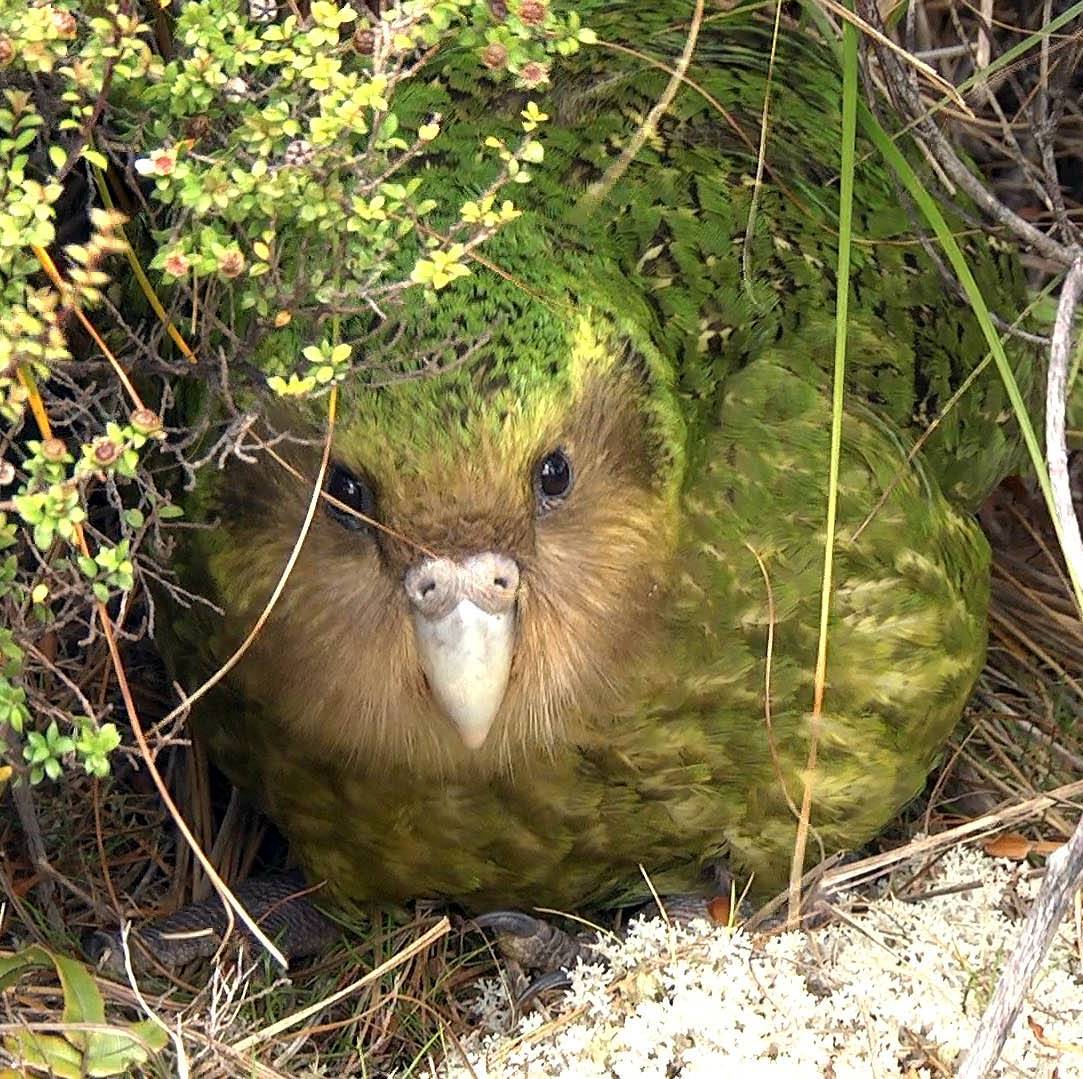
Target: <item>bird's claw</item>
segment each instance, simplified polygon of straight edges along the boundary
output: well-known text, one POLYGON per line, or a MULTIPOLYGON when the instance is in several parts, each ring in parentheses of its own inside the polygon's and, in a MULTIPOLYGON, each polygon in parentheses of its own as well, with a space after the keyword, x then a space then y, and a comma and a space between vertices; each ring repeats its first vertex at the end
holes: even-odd
POLYGON ((81 941, 81 947, 84 954, 95 968, 121 978, 125 977, 125 969, 123 943, 118 931, 96 930, 85 935, 81 941))
MULTIPOLYGON (((254 940, 243 923, 234 921, 218 897, 187 905, 169 914, 151 919, 125 935, 119 931, 97 930, 83 939, 84 952, 98 968, 123 978, 129 961, 137 974, 154 968, 163 972, 215 956, 226 946, 234 950, 254 940)), ((286 871, 246 880, 234 886, 232 894, 266 935, 276 941, 279 951, 289 959, 315 954, 341 936, 339 928, 310 899, 302 875, 296 871, 286 871)))
POLYGON ((599 958, 588 943, 545 920, 519 911, 501 910, 487 913, 474 919, 476 927, 494 933, 496 946, 507 962, 512 980, 515 1013, 520 1014, 544 992, 569 989, 571 983, 570 970, 579 959, 595 961, 599 958), (543 971, 540 975, 530 980, 524 971, 543 971))
POLYGON ((544 925, 548 924, 532 916, 519 911, 509 910, 497 910, 480 915, 474 918, 474 925, 483 930, 489 930, 501 935, 506 934, 516 937, 526 938, 536 933, 539 925, 544 925))
POLYGON ((590 945, 548 921, 517 911, 503 910, 488 913, 473 919, 479 928, 495 933, 497 946, 503 955, 529 970, 539 970, 547 974, 569 969, 578 959, 594 957, 590 945))
POLYGON ((571 986, 571 977, 568 971, 561 969, 541 975, 529 982, 523 990, 519 993, 514 1002, 516 1013, 520 1014, 524 1012, 533 1001, 545 993, 551 991, 567 991, 571 986))
POLYGON ((211 926, 201 929, 184 926, 185 932, 172 934, 167 930, 172 921, 186 919, 186 909, 181 910, 127 931, 99 929, 86 934, 81 941, 82 952, 98 970, 122 980, 128 978, 128 968, 137 975, 155 971, 165 973, 199 959, 207 959, 215 955, 222 946, 222 936, 211 926))

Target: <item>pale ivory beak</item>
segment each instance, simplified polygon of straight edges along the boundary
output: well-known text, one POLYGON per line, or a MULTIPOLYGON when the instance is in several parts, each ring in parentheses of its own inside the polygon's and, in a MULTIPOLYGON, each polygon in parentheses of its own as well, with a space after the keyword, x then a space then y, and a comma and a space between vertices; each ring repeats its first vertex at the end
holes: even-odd
POLYGON ((429 559, 408 571, 403 582, 411 607, 419 658, 436 703, 458 731, 463 743, 472 750, 483 746, 506 694, 515 643, 516 598, 519 582, 518 567, 512 559, 488 552, 458 562, 447 559, 429 559))

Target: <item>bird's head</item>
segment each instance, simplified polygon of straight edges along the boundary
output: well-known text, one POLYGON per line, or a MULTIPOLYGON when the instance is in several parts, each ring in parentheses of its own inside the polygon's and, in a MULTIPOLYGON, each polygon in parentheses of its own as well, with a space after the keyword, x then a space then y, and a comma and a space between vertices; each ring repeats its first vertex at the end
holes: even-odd
MULTIPOLYGON (((242 690, 311 744, 384 766, 436 771, 511 768, 517 759, 553 750, 593 717, 615 715, 643 669, 671 568, 685 437, 668 369, 642 333, 597 308, 547 303, 475 289, 462 298, 451 345, 470 354, 450 372, 343 389, 321 503, 286 588, 238 672, 242 690)), ((237 466, 222 484, 221 521, 210 563, 234 643, 252 626, 289 556, 309 502, 320 455, 319 446, 290 454, 295 474, 263 456, 257 471, 237 466)), ((418 369, 429 367, 448 332, 414 322, 395 332, 396 351, 415 349, 418 369)), ((322 436, 312 410, 304 419, 315 442, 322 436)))

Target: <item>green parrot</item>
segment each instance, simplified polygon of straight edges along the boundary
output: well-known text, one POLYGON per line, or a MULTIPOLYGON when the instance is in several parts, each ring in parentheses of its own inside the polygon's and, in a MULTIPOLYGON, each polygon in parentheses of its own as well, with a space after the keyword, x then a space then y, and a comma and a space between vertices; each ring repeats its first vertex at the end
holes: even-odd
MULTIPOLYGON (((845 407, 825 691, 815 768, 807 775, 824 551, 833 363, 841 87, 836 56, 804 28, 783 26, 774 59, 762 185, 755 184, 772 24, 750 8, 709 10, 680 91, 622 173, 593 201, 582 198, 629 146, 664 90, 687 36, 690 4, 577 5, 604 43, 561 63, 543 99, 545 159, 515 197, 523 216, 503 227, 433 303, 409 288, 370 339, 393 351, 407 376, 375 388, 360 377, 342 385, 322 500, 284 591, 248 651, 193 720, 217 762, 279 824, 307 873, 347 900, 443 897, 476 911, 511 905, 581 908, 631 902, 650 894, 694 893, 721 859, 765 893, 786 881, 805 780, 812 788, 812 857, 868 841, 919 791, 964 708, 985 656, 990 551, 971 514, 995 483, 1022 463, 1019 434, 995 369, 989 364, 914 454, 917 442, 987 351, 979 326, 923 245, 891 175, 866 144, 859 145, 845 407)), ((289 469, 266 458, 203 478, 198 500, 213 528, 195 532, 181 560, 185 582, 225 612, 188 615, 176 662, 192 685, 232 653, 257 620, 292 550, 309 505, 327 426, 325 402, 280 408, 274 422, 308 438, 282 452, 289 469)), ((446 117, 424 183, 449 209, 486 191, 493 162, 478 150, 488 134, 517 139, 526 96, 484 87, 467 59, 446 57, 413 107, 446 117)), ((970 265, 995 313, 1011 322, 1026 301, 1018 263, 1003 247, 976 235, 966 241, 970 265)), ((1025 345, 1007 344, 1022 387, 1030 394, 1035 358, 1025 345)))

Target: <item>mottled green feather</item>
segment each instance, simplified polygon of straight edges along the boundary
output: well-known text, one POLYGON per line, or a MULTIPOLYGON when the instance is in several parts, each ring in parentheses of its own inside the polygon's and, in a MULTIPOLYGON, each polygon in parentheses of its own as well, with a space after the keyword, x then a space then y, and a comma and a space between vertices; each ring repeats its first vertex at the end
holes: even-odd
MULTIPOLYGON (((321 513, 279 605, 229 685, 197 719, 216 757, 285 830, 307 868, 341 895, 370 900, 442 895, 476 908, 513 903, 576 906, 642 896, 641 864, 660 892, 695 889, 705 863, 724 855, 766 890, 785 879, 807 754, 824 538, 836 247, 839 82, 832 54, 801 31, 786 30, 778 47, 764 180, 749 224, 770 27, 746 8, 707 19, 688 78, 661 126, 600 205, 584 210, 577 197, 606 171, 660 95, 669 75, 641 59, 601 46, 555 73, 545 161, 515 197, 527 212, 483 248, 499 273, 478 264, 429 306, 410 290, 382 330, 402 371, 470 352, 466 362, 439 377, 345 389, 334 455, 375 484, 381 521, 402 538, 345 535, 321 513), (417 549, 456 556, 490 548, 513 552, 524 572, 519 649, 507 705, 483 751, 470 752, 425 708, 398 584, 417 549), (579 470, 574 504, 543 519, 534 516, 530 468, 553 444, 568 447, 579 470)), ((963 709, 984 657, 989 551, 969 512, 1022 455, 996 372, 982 374, 911 463, 914 441, 986 352, 978 325, 924 251, 890 177, 862 146, 856 189, 853 295, 827 685, 814 784, 814 854, 864 843, 918 792, 963 709)), ((268 467, 258 481, 235 467, 213 492, 223 522, 192 549, 193 579, 227 609, 224 621, 189 620, 193 648, 220 660, 249 630, 290 550, 308 498, 304 484, 268 467)), ((420 87, 402 107, 445 112, 447 134, 428 181, 452 207, 486 189, 496 166, 478 147, 503 124, 511 141, 523 101, 478 90, 463 58, 445 57, 442 82, 420 87)), ((588 16, 604 40, 623 42, 671 67, 688 31, 686 6, 602 5, 588 16)), ((967 244, 972 266, 993 307, 1010 322, 1023 304, 1015 260, 977 235, 967 244)), ((1030 353, 1009 347, 1025 391, 1034 383, 1030 353)), ((314 450, 293 454, 304 475, 314 474, 314 450)))
MULTIPOLYGON (((575 264, 583 248, 608 254, 609 268, 589 273, 619 307, 640 293, 652 307, 654 340, 675 365, 687 410, 710 428, 721 381, 781 336, 816 323, 826 339, 832 339, 837 235, 841 82, 832 55, 803 27, 784 30, 775 50, 763 186, 754 189, 772 24, 756 17, 753 6, 707 16, 684 87, 659 128, 597 209, 568 214, 570 191, 600 179, 663 92, 688 32, 690 5, 671 3, 637 7, 601 3, 588 15, 605 41, 623 42, 661 63, 660 67, 599 47, 555 77, 551 105, 558 125, 544 132, 547 157, 529 194, 538 212, 550 217, 564 255, 575 264)), ((899 187, 868 146, 862 143, 856 177, 848 387, 909 433, 922 433, 986 352, 984 339, 962 296, 942 277, 924 250, 899 187)), ((1021 440, 999 377, 991 363, 926 444, 925 454, 949 499, 973 508, 1004 474, 1024 461, 1021 440)), ((1021 273, 1015 254, 976 234, 963 243, 972 270, 991 307, 1007 324, 1016 319, 1025 301, 1021 273)), ((1010 349, 1025 398, 1035 394, 1034 350, 1015 343, 1010 349)), ((803 355, 790 350, 786 364, 805 376, 830 369, 831 346, 803 355)), ((467 147, 494 125, 488 110, 474 129, 460 124, 457 135, 467 147)), ((536 221, 522 221, 520 231, 536 230, 536 221)))

